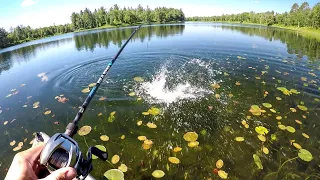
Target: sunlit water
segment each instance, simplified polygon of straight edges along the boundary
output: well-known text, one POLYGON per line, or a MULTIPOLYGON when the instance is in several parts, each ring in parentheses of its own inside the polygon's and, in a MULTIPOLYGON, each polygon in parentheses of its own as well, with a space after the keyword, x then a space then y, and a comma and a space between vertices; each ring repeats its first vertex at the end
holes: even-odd
MULTIPOLYGON (((94 159, 94 170, 92 174, 98 179, 105 179, 102 174, 109 169, 116 168, 122 163, 129 167, 124 179, 151 179, 153 171, 159 169, 165 172, 163 179, 219 179, 213 171, 219 158, 225 162, 222 170, 227 171, 229 179, 320 179, 319 155, 320 141, 319 124, 319 69, 320 43, 313 39, 304 38, 294 32, 258 26, 203 23, 186 23, 143 27, 135 36, 120 56, 97 93, 79 125, 89 125, 94 129, 86 137, 74 136, 83 152, 87 152, 87 146, 104 145, 109 152, 109 161, 114 154, 120 155, 120 163, 114 165, 94 159), (297 157, 298 149, 291 145, 292 139, 313 154, 313 160, 307 163, 299 159, 292 160, 280 167, 286 160, 297 157), (199 135, 199 146, 191 149, 183 138, 183 133, 195 130, 199 135), (136 138, 143 135, 155 142, 150 150, 141 149, 142 143, 136 138), (263 144, 257 137, 256 126, 265 126, 269 131, 263 144), (249 110, 251 105, 257 105, 267 111, 260 116, 253 116, 249 110), (141 114, 153 106, 161 109, 160 115, 154 116, 141 114), (298 90, 300 94, 285 95, 276 87, 284 87, 298 90), (296 131, 292 133, 277 128, 278 123, 294 127, 296 131), (264 168, 259 170, 253 159, 253 154, 258 154, 264 168), (172 164, 167 159, 172 156, 179 157, 181 164, 172 164), (107 120, 111 111, 116 111, 115 119, 112 123, 107 120), (99 137, 105 134, 111 138, 108 142, 101 141, 99 137), (150 121, 157 125, 157 129, 150 129, 146 125, 150 121), (261 105, 269 102, 276 113, 261 105), (136 82, 132 79, 138 76, 143 77, 145 82, 136 82), (175 146, 182 147, 182 151, 177 153, 172 152, 175 146), (235 137, 245 137, 243 142, 234 141, 235 137), (267 147, 270 152, 266 155, 262 151, 262 147, 267 147), (297 105, 307 106, 307 111, 300 110, 297 105), (213 89, 210 85, 219 83, 220 88, 213 89), (244 119, 249 125, 246 129, 241 123, 244 119), (139 120, 144 121, 142 126, 136 125, 139 120), (307 139, 301 133, 307 133, 311 138, 307 139), (271 140, 271 134, 276 134, 276 140, 271 140), (136 96, 129 96, 130 92, 135 92, 136 96), (292 112, 289 108, 295 108, 297 112, 292 112), (281 116, 282 120, 277 120, 276 116, 281 116), (302 125, 298 124, 295 120, 301 121, 302 125), (119 138, 125 134, 125 139, 119 138)), ((62 35, 31 42, 6 49, 0 51, 0 131, 2 132, 0 142, 0 178, 4 177, 14 155, 13 149, 20 142, 25 142, 21 150, 29 148, 33 132, 42 131, 50 135, 59 132, 64 132, 65 127, 74 117, 87 94, 80 91, 97 80, 107 64, 131 33, 133 28, 119 28, 121 29, 98 30, 62 35), (55 97, 62 94, 70 100, 61 104, 55 97), (33 108, 33 103, 40 101, 39 108, 33 108), (17 144, 9 146, 14 139, 17 144), (44 115, 49 109, 52 114, 44 115)))

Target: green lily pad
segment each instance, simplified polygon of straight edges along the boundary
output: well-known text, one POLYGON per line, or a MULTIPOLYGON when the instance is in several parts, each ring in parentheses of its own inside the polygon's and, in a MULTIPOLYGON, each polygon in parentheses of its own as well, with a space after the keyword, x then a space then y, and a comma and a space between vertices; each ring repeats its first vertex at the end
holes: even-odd
POLYGON ((313 158, 312 154, 307 150, 305 149, 300 149, 298 153, 299 158, 303 160, 303 161, 310 162, 313 158))
POLYGON ((152 176, 156 178, 161 178, 166 174, 161 170, 155 170, 154 172, 153 170, 152 176))
POLYGON ((301 105, 297 105, 298 108, 303 111, 307 111, 308 110, 306 106, 301 105))
POLYGON ((111 169, 107 171, 104 173, 104 175, 105 177, 110 180, 124 180, 124 173, 121 171, 117 169, 111 169))
POLYGON ((286 130, 286 126, 285 126, 281 124, 280 125, 279 123, 278 128, 282 130, 286 130))
POLYGON ((290 89, 290 92, 293 94, 300 94, 300 92, 299 92, 295 89, 290 89))
MULTIPOLYGON (((95 147, 102 151, 106 152, 106 147, 102 145, 95 145, 95 147)), ((92 159, 98 159, 98 157, 92 154, 92 159)))
POLYGON ((112 122, 116 119, 115 118, 116 111, 112 111, 114 112, 111 112, 108 118, 109 123, 110 122, 112 122))
POLYGON ((263 106, 267 108, 271 108, 273 106, 269 103, 262 103, 263 106))
POLYGON ((274 141, 277 139, 276 134, 271 134, 271 139, 274 141))
POLYGON ((264 127, 263 126, 259 126, 255 128, 255 131, 259 134, 264 135, 268 134, 269 131, 264 127))
POLYGON ((291 127, 292 126, 287 126, 286 129, 288 132, 293 133, 296 131, 295 128, 291 127))
POLYGON ((257 154, 253 154, 253 158, 256 165, 257 165, 258 169, 263 169, 263 166, 259 156, 257 154))
POLYGON ((252 105, 249 111, 250 112, 254 115, 256 116, 260 116, 262 113, 266 112, 266 111, 262 109, 257 105, 252 105))
POLYGON ((160 109, 153 107, 149 109, 148 112, 150 114, 155 116, 159 114, 160 113, 160 109))

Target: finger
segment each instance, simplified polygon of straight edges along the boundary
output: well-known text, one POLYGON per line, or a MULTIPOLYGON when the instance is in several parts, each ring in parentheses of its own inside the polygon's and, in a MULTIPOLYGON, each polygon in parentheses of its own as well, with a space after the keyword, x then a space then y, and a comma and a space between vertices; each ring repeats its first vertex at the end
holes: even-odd
POLYGON ((36 146, 26 150, 20 153, 31 163, 35 163, 34 162, 39 159, 40 154, 44 146, 45 145, 38 145, 40 146, 36 146))
POLYGON ((41 180, 71 180, 77 176, 76 170, 75 169, 70 167, 65 167, 67 168, 62 168, 55 171, 51 174, 45 178, 41 180))

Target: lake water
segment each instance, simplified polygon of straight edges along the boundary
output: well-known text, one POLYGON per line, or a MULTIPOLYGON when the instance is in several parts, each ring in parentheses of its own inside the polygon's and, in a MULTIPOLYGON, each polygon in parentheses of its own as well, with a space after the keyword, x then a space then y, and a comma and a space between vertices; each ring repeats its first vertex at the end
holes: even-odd
MULTIPOLYGON (((228 173, 228 179, 320 179, 320 173, 320 133, 319 129, 320 95, 319 87, 320 51, 320 42, 310 38, 305 38, 292 31, 259 26, 212 23, 187 23, 149 26, 142 27, 122 53, 98 91, 78 126, 90 125, 93 129, 87 136, 74 136, 84 154, 89 146, 104 145, 109 153, 109 162, 114 154, 120 155, 120 162, 114 165, 100 160, 94 160, 94 169, 92 173, 97 179, 105 179, 102 174, 112 168, 118 168, 122 162, 129 168, 124 179, 151 179, 153 170, 162 170, 166 173, 163 179, 220 179, 214 171, 217 160, 222 159, 225 165, 220 169, 228 173), (197 132, 199 145, 195 147, 188 147, 188 143, 183 137, 186 132, 197 132), (307 162, 297 157, 301 147, 312 154, 312 160, 307 162), (143 135, 154 142, 149 150, 142 149, 143 143, 136 138, 143 135), (152 107, 161 109, 159 115, 142 115, 152 107), (265 127, 268 132, 258 138, 259 126, 265 127), (174 164, 168 161, 168 157, 176 157, 181 160, 179 164, 174 164), (107 135, 111 139, 107 142, 100 140, 100 135, 107 135), (253 158, 253 154, 260 159, 263 169, 258 167, 259 162, 253 158), (179 153, 172 150, 177 146, 183 148, 179 153), (111 123, 109 116, 112 111, 116 112, 111 123), (148 128, 147 122, 153 123, 157 128, 148 128), (135 81, 134 77, 142 77, 144 82, 135 81), (142 121, 142 125, 138 126, 137 121, 142 121)), ((81 92, 91 83, 96 82, 105 67, 134 29, 132 27, 89 31, 51 37, 0 50, 0 147, 0 179, 4 177, 20 141, 24 143, 20 151, 27 149, 35 131, 43 131, 50 135, 59 132, 64 132, 66 126, 74 117, 88 93, 81 92)))

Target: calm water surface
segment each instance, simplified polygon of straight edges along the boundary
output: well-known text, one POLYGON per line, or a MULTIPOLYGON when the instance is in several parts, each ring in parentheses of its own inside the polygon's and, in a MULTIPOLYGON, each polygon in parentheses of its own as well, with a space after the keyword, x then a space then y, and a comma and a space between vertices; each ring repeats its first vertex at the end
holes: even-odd
MULTIPOLYGON (((135 36, 120 56, 91 103, 80 124, 92 126, 92 132, 84 137, 74 136, 84 153, 89 146, 100 145, 106 146, 110 158, 117 153, 120 157, 120 162, 114 165, 94 159, 94 170, 92 174, 98 179, 105 179, 102 174, 109 169, 119 167, 122 162, 129 167, 124 179, 152 179, 152 171, 159 169, 165 172, 163 179, 219 179, 218 175, 213 172, 217 160, 222 159, 225 163, 221 169, 228 173, 228 179, 320 179, 320 147, 319 94, 320 44, 317 40, 302 37, 295 32, 259 26, 203 23, 186 23, 143 27, 135 36), (184 133, 193 131, 199 134, 197 147, 190 148, 183 137, 184 133), (297 158, 299 145, 312 153, 313 158, 309 163, 297 158), (141 147, 142 143, 136 138, 142 135, 153 141, 152 147, 146 151, 141 147), (262 126, 268 130, 265 142, 259 141, 255 127, 262 126), (252 105, 257 105, 265 111, 259 116, 253 115, 249 110, 252 105), (161 113, 155 116, 141 114, 152 107, 160 108, 161 113), (296 89, 300 93, 287 95, 276 88, 296 89), (279 129, 278 123, 295 128, 293 133, 279 129), (259 169, 253 158, 253 154, 259 156, 264 169, 259 169), (168 157, 176 157, 180 159, 180 164, 173 164, 168 161, 168 157), (109 123, 108 118, 112 111, 116 112, 114 121, 109 123), (100 140, 100 135, 108 135, 111 139, 106 142, 100 140), (156 124, 157 128, 147 128, 148 121, 156 124), (136 82, 133 78, 138 76, 143 77, 144 82, 136 82), (179 152, 173 152, 173 148, 178 146, 183 149, 179 152), (235 141, 235 137, 243 137, 245 141, 239 142, 235 141), (262 103, 270 103, 272 107, 264 107, 262 103), (262 148, 267 148, 270 153, 264 154, 262 148), (136 125, 139 120, 143 122, 141 126, 136 125), (306 133, 310 138, 304 137, 301 133, 306 133), (136 96, 129 96, 133 91, 136 96)), ((104 68, 131 33, 133 28, 106 29, 61 35, 31 42, 5 49, 0 51, 0 147, 0 178, 4 177, 15 153, 13 150, 19 142, 25 142, 20 151, 28 148, 34 132, 43 131, 50 135, 59 132, 64 132, 65 127, 74 117, 87 94, 81 91, 97 80, 104 68), (69 100, 62 104, 55 98, 61 95, 69 100), (33 107, 35 102, 39 102, 39 106, 33 107), (10 145, 11 141, 16 141, 15 145, 10 145)))

